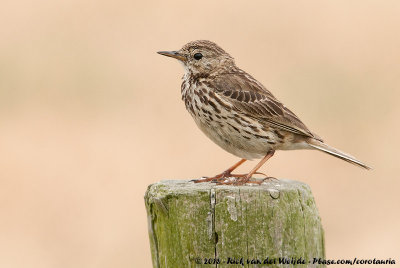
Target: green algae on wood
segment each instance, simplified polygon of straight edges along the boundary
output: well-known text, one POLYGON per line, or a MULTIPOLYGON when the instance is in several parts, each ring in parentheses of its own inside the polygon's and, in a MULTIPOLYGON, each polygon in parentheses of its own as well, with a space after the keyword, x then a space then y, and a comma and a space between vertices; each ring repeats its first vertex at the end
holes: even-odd
POLYGON ((149 230, 153 267, 292 267, 292 264, 279 265, 279 258, 283 258, 287 261, 304 260, 305 264, 296 265, 296 267, 324 267, 313 263, 314 258, 325 258, 324 236, 320 218, 309 186, 300 182, 288 180, 268 181, 260 185, 228 186, 217 186, 212 183, 202 183, 198 184, 188 181, 169 180, 156 183, 149 186, 145 195, 145 200, 148 218, 149 230), (266 260, 275 263, 263 264, 266 260))

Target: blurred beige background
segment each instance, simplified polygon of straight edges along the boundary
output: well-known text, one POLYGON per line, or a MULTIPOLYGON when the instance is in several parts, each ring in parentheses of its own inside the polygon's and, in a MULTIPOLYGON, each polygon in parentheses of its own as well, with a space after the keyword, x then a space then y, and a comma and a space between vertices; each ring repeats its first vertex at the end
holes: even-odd
MULTIPOLYGON (((105 1, 9 1, 5 0, 0 12, 0 267, 150 267, 151 263, 143 196, 148 184, 167 178, 184 179, 216 174, 238 160, 207 139, 197 128, 181 102, 180 86, 183 69, 176 61, 157 55, 155 51, 178 49, 187 42, 196 39, 214 40, 235 57, 238 65, 253 75, 302 118, 309 128, 324 138, 328 143, 354 155, 373 166, 374 170, 368 172, 324 154, 312 151, 280 152, 261 170, 276 177, 300 180, 309 184, 313 190, 326 233, 327 258, 394 258, 400 263, 399 165, 400 65, 400 3, 396 1, 250 1, 105 1)), ((239 170, 246 172, 256 163, 252 161, 239 170)))

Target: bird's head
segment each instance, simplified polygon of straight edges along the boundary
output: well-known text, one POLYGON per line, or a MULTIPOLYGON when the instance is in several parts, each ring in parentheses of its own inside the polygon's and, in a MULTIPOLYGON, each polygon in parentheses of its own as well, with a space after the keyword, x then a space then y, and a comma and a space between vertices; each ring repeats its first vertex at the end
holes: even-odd
POLYGON ((207 76, 214 73, 224 72, 228 71, 235 66, 234 60, 232 57, 216 44, 210 41, 204 40, 199 40, 190 42, 183 46, 180 50, 176 51, 159 51, 158 53, 162 55, 175 58, 179 60, 184 66, 187 73, 194 75, 198 75, 207 76))

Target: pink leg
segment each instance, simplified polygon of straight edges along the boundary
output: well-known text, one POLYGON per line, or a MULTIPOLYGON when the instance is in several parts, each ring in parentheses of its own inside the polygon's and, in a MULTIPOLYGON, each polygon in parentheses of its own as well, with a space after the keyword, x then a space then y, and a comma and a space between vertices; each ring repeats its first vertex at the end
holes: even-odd
MULTIPOLYGON (((213 181, 218 181, 223 180, 226 178, 233 176, 231 173, 234 170, 246 161, 246 159, 242 159, 234 165, 223 172, 213 177, 209 177, 204 179, 194 180, 192 180, 196 183, 199 183, 213 181)), ((243 177, 246 175, 242 174, 244 175, 233 175, 236 176, 243 177)))
POLYGON ((253 175, 256 174, 257 174, 257 170, 269 159, 273 156, 275 151, 274 150, 270 150, 266 155, 249 173, 245 176, 241 178, 236 181, 228 182, 221 182, 218 184, 231 185, 229 184, 238 185, 242 185, 246 183, 255 183, 260 184, 264 181, 252 181, 250 180, 253 175))

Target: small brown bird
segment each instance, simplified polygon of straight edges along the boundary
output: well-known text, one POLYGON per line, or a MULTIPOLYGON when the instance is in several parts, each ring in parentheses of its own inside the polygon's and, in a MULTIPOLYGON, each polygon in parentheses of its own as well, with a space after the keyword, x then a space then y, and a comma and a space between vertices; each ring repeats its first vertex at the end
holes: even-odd
POLYGON ((182 98, 187 109, 194 119, 198 127, 214 142, 228 152, 241 158, 239 162, 220 174, 210 178, 197 180, 196 182, 212 181, 221 184, 230 184, 241 185, 249 182, 256 183, 261 182, 250 179, 266 161, 273 156, 275 150, 317 149, 366 169, 370 169, 367 165, 351 156, 325 144, 322 139, 308 129, 295 114, 288 109, 278 100, 259 82, 250 75, 236 66, 233 58, 215 43, 205 40, 190 42, 177 51, 160 51, 159 54, 177 59, 183 64, 185 71, 181 88, 182 98), (245 161, 259 158, 263 158, 249 173, 237 175, 230 173, 245 161), (236 181, 226 181, 230 177, 236 177, 236 181))

